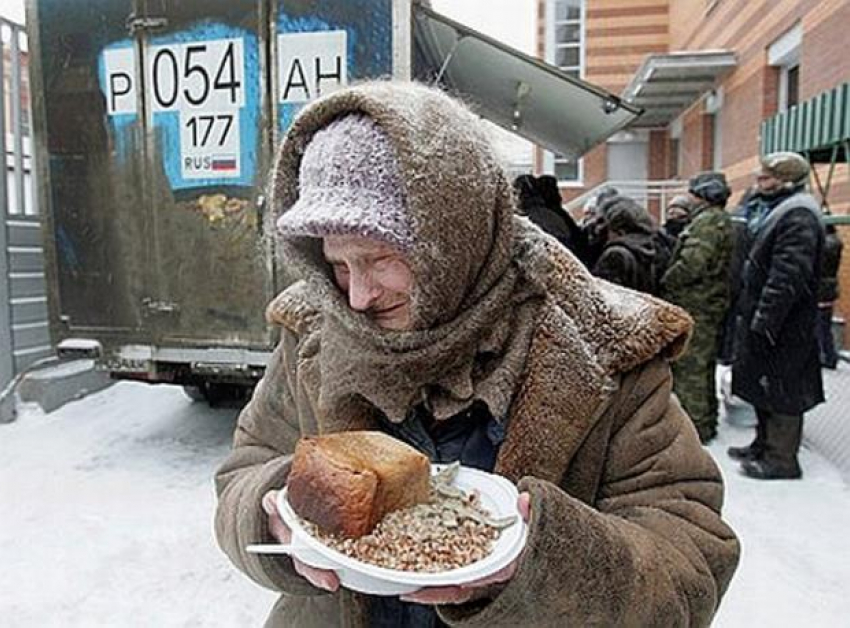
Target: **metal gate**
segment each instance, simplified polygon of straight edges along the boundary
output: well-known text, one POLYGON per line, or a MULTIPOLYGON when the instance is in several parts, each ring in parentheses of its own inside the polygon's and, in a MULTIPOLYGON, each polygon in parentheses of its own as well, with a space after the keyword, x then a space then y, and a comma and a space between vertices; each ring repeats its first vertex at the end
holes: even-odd
POLYGON ((4 157, 4 174, 0 178, 0 389, 18 373, 34 362, 53 353, 49 333, 41 222, 33 193, 32 142, 30 126, 29 90, 26 74, 28 56, 26 35, 23 26, 0 18, 0 135, 0 152, 4 157))

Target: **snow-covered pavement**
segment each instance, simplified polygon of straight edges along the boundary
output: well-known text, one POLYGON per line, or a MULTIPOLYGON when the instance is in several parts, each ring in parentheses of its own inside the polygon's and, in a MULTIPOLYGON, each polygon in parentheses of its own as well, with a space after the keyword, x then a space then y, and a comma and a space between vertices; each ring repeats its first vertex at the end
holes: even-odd
POLYGON ((234 570, 216 547, 211 527, 214 506, 213 471, 227 452, 237 410, 211 409, 203 403, 192 403, 179 388, 123 382, 83 400, 71 403, 49 415, 27 408, 15 423, 0 426, 0 625, 5 627, 188 626, 259 626, 275 595, 256 586, 234 570))
POLYGON ((722 424, 719 437, 709 446, 726 479, 726 503, 724 515, 742 542, 742 560, 713 625, 724 628, 788 627, 831 628, 850 625, 848 618, 847 587, 850 582, 850 545, 847 538, 850 527, 850 487, 842 479, 838 471, 821 456, 804 446, 799 457, 805 475, 802 481, 761 481, 750 479, 740 473, 738 464, 725 454, 727 446, 748 444, 753 438, 753 429, 744 429, 722 424))
MULTIPOLYGON (((178 388, 123 382, 81 401, 74 402, 48 416, 28 406, 16 423, 0 426, 0 623, 3 627, 190 626, 233 627, 260 626, 275 596, 248 581, 231 567, 217 549, 212 534, 213 470, 227 453, 236 410, 213 409, 189 401, 178 388)), ((846 583, 850 582, 847 536, 850 529, 850 491, 835 469, 813 451, 803 451, 804 481, 766 483, 745 479, 724 453, 726 445, 747 442, 750 432, 723 424, 719 440, 710 447, 727 476, 727 517, 744 542, 743 560, 714 624, 721 627, 804 626, 811 628, 847 625, 846 583)))

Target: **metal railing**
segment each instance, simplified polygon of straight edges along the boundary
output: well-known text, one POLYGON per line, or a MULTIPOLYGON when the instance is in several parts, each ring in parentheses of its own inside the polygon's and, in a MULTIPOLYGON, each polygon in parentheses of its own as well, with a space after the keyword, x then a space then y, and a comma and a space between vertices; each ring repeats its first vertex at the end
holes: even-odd
POLYGON ((685 193, 687 189, 687 181, 671 178, 670 180, 611 180, 600 184, 568 202, 564 206, 567 211, 571 212, 585 206, 590 201, 596 197, 603 188, 615 188, 619 194, 630 197, 644 204, 649 208, 657 208, 660 218, 663 219, 663 215, 668 202, 676 195, 685 193))

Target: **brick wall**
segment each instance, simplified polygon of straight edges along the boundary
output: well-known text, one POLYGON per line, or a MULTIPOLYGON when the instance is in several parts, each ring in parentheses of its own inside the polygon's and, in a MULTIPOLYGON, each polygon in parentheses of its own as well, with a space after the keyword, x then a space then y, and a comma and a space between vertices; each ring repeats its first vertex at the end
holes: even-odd
POLYGON ((682 131, 679 142, 680 160, 681 167, 678 174, 680 178, 687 179, 703 169, 703 155, 708 149, 704 145, 705 138, 703 128, 704 106, 700 103, 688 109, 682 116, 682 131))
MULTIPOLYGON (((669 0, 641 0, 638 4, 633 0, 585 0, 585 79, 615 94, 621 93, 647 54, 668 51, 669 9, 669 0)), ((607 152, 604 144, 584 155, 583 185, 564 187, 561 192, 565 202, 577 197, 601 183, 607 179, 607 152)), ((545 58, 545 0, 539 0, 537 4, 538 26, 537 52, 541 58, 545 58)), ((538 152, 535 158, 535 167, 539 173, 542 166, 542 152, 538 152)))
POLYGON ((801 63, 801 97, 805 99, 815 95, 840 83, 850 80, 850 64, 848 60, 847 38, 850 27, 850 2, 833 0, 806 3, 814 7, 803 19, 804 38, 801 63))
MULTIPOLYGON (((850 79, 850 68, 845 41, 850 20, 850 3, 846 0, 722 0, 707 13, 703 4, 690 0, 671 0, 671 19, 678 22, 671 30, 670 50, 728 49, 737 52, 737 69, 723 80, 723 106, 719 120, 722 147, 721 164, 733 189, 734 203, 754 181, 753 172, 758 166, 760 122, 775 114, 778 106, 779 69, 768 65, 768 50, 771 44, 796 24, 801 24, 803 34, 800 55, 800 99, 805 100, 850 79)), ((679 148, 682 153, 682 177, 691 176, 697 168, 711 163, 711 129, 701 117, 703 104, 697 103, 682 118, 683 130, 679 148)), ((836 169, 829 197, 832 212, 840 214, 850 214, 850 174, 844 165, 836 169)), ((840 276, 843 293, 836 312, 850 321, 850 227, 841 227, 840 232, 848 252, 842 263, 840 276)), ((821 165, 817 170, 825 182, 827 168, 821 165)), ((850 329, 846 333, 846 344, 850 347, 850 329)))
MULTIPOLYGON (((666 130, 652 130, 649 134, 649 162, 647 171, 649 179, 657 180, 670 178, 670 173, 668 169, 669 163, 669 136, 666 130)), ((648 209, 656 220, 660 220, 661 214, 660 199, 652 199, 649 203, 648 209)))
MULTIPOLYGON (((736 202, 751 183, 759 161, 759 131, 762 120, 776 113, 778 103, 779 69, 768 66, 768 47, 798 22, 803 32, 800 69, 800 100, 805 100, 850 79, 850 64, 845 41, 850 23, 850 0, 722 0, 713 3, 697 0, 586 0, 586 80, 615 93, 621 93, 647 54, 657 52, 718 49, 735 50, 738 67, 722 81, 723 105, 719 118, 721 145, 720 163, 733 189, 732 202, 736 202)), ((712 119, 705 115, 703 103, 697 102, 681 116, 682 131, 678 146, 679 177, 686 178, 713 165, 712 119)), ((665 129, 651 132, 649 176, 663 178, 677 171, 665 129)), ((606 151, 603 145, 584 157, 584 187, 563 189, 565 201, 606 180, 606 151)), ((850 215, 850 173, 845 165, 837 169, 830 194, 830 205, 834 213, 850 215)), ((850 227, 840 228, 847 253, 841 267, 842 296, 837 312, 850 322, 850 227)), ((545 43, 544 0, 537 3, 540 21, 538 53, 543 57, 545 43)), ((826 168, 817 169, 825 180, 826 168)), ((850 329, 845 343, 850 347, 850 329)))
MULTIPOLYGON (((846 62, 846 47, 842 41, 850 21, 850 3, 845 0, 826 0, 819 2, 804 0, 720 0, 709 13, 705 11, 705 4, 687 0, 671 0, 671 19, 677 19, 677 28, 671 30, 671 50, 727 49, 737 52, 738 67, 722 83, 724 101, 720 120, 722 141, 721 163, 735 191, 739 193, 752 183, 752 171, 758 166, 759 130, 761 120, 776 113, 779 77, 778 69, 767 65, 768 47, 780 36, 799 22, 802 26, 803 36, 800 71, 800 99, 805 100, 850 78, 850 63, 846 62)), ((697 159, 702 166, 712 161, 704 153, 710 138, 686 138, 694 133, 705 135, 706 127, 695 122, 696 111, 702 107, 698 102, 684 117, 682 146, 702 152, 683 155, 684 175, 691 174, 697 159)), ((836 202, 834 209, 843 213, 848 212, 848 184, 845 175, 831 195, 836 202)))

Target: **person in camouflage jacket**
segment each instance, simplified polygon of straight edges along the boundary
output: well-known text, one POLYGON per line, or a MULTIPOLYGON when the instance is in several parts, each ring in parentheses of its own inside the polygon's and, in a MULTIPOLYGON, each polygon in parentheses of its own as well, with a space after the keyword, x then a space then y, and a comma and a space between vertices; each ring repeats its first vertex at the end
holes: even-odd
POLYGON ((681 403, 694 422, 702 442, 707 443, 716 435, 718 406, 715 388, 715 372, 721 326, 729 303, 729 267, 733 248, 731 219, 724 209, 730 193, 725 176, 718 172, 704 172, 689 181, 689 194, 694 204, 690 223, 681 234, 669 266, 661 281, 662 297, 686 309, 695 321, 694 333, 688 350, 674 367, 674 389, 681 403))

